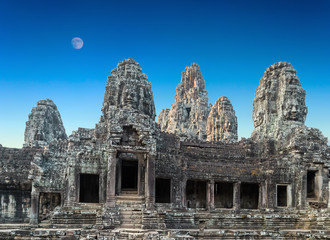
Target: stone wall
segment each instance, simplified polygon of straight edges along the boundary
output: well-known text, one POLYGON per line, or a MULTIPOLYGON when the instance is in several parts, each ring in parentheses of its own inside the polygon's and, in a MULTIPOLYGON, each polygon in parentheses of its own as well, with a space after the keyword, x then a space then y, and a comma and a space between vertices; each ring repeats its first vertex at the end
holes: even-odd
POLYGON ((30 213, 31 183, 28 178, 28 174, 30 169, 30 164, 37 149, 25 148, 21 149, 7 148, 0 146, 0 167, 1 171, 0 176, 0 223, 13 223, 28 222, 30 213))
POLYGON ((28 223, 30 218, 31 195, 31 191, 27 190, 17 189, 0 189, 0 223, 21 223, 23 222, 28 223))

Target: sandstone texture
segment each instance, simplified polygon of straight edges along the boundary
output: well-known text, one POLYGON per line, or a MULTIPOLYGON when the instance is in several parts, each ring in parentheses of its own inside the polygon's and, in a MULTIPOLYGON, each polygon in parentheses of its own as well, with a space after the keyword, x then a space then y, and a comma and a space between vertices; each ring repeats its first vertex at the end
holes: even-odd
POLYGON ((317 128, 310 128, 304 125, 307 112, 305 101, 306 92, 302 88, 295 71, 289 63, 280 62, 270 66, 260 81, 253 104, 253 117, 255 128, 250 138, 237 141, 237 120, 233 106, 227 97, 220 97, 213 106, 209 106, 205 84, 198 65, 194 63, 183 72, 181 81, 176 90, 175 101, 170 109, 162 110, 155 124, 155 108, 151 84, 140 65, 132 59, 124 59, 112 70, 106 84, 101 117, 94 129, 78 128, 67 139, 58 109, 51 100, 40 100, 29 116, 25 133, 25 144, 20 150, 0 146, 0 239, 99 239, 103 240, 120 239, 330 239, 330 213, 329 186, 330 150, 327 139, 317 128))
POLYGON ((203 78, 198 64, 194 63, 189 67, 186 67, 185 71, 182 72, 181 82, 176 89, 175 101, 172 105, 170 110, 167 109, 163 110, 161 115, 158 119, 158 124, 160 124, 162 132, 163 131, 176 134, 182 139, 193 139, 206 140, 206 123, 210 108, 208 104, 208 97, 207 92, 205 89, 205 82, 203 78))
POLYGON ((108 76, 102 108, 102 115, 99 122, 96 127, 96 137, 106 139, 112 138, 112 143, 117 143, 121 140, 115 136, 122 136, 124 131, 123 126, 129 127, 134 125, 135 131, 138 131, 138 142, 141 143, 147 138, 145 130, 153 131, 152 129, 155 124, 154 120, 156 115, 153 94, 151 88, 151 84, 146 74, 143 73, 140 64, 131 59, 127 59, 118 63, 117 68, 113 69, 110 76, 108 76))
POLYGON ((113 107, 118 108, 135 110, 147 115, 153 119, 155 118, 155 109, 153 97, 153 94, 151 90, 151 84, 148 80, 147 75, 143 73, 140 64, 136 62, 132 59, 127 59, 118 63, 117 68, 113 69, 110 76, 108 76, 103 103, 102 111, 105 118, 107 114, 113 107))
POLYGON ((295 70, 290 63, 284 62, 279 62, 268 67, 260 81, 256 91, 253 103, 253 121, 255 129, 252 134, 252 138, 256 140, 271 139, 281 142, 290 134, 292 129, 304 125, 307 113, 307 108, 305 104, 306 91, 301 86, 301 84, 295 70))
POLYGON ((35 146, 39 145, 42 146, 47 144, 54 140, 61 140, 67 138, 60 114, 56 106, 52 100, 47 99, 45 100, 41 100, 37 102, 37 107, 34 107, 29 115, 29 119, 26 123, 26 127, 24 136, 25 146, 35 146))
POLYGON ((230 101, 227 97, 220 97, 215 103, 212 107, 208 117, 207 122, 206 132, 208 141, 222 141, 228 143, 237 141, 238 137, 237 132, 237 118, 234 110, 232 105, 230 101))

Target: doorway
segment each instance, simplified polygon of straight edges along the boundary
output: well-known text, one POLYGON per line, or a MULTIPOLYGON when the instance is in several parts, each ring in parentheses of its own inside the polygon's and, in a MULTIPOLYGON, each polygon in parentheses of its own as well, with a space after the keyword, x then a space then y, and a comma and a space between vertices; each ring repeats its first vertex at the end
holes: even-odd
POLYGON ((80 202, 91 203, 99 203, 99 175, 95 174, 80 174, 80 187, 79 196, 80 202))
POLYGON ((124 191, 128 191, 137 192, 138 188, 138 161, 136 160, 122 160, 121 175, 121 190, 124 191))

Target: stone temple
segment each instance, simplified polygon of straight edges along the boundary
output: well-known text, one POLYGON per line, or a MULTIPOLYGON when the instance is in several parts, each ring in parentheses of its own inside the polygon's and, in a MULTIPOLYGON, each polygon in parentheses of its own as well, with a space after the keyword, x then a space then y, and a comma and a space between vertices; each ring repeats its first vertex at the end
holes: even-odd
POLYGON ((254 130, 250 138, 238 141, 237 130, 237 118, 230 100, 226 97, 220 97, 212 106, 208 101, 208 93, 205 89, 205 83, 199 65, 194 63, 183 71, 181 80, 176 89, 175 99, 170 109, 163 109, 155 122, 156 113, 151 83, 139 64, 130 58, 118 63, 107 79, 101 117, 94 129, 80 128, 67 137, 58 109, 51 99, 40 100, 27 118, 23 148, 19 149, 0 147, 0 239, 166 239, 330 239, 329 169, 330 165, 330 153, 327 140, 318 129, 306 127, 304 123, 307 113, 305 98, 306 94, 292 65, 286 62, 276 63, 267 68, 256 91, 253 103, 253 114, 254 130))

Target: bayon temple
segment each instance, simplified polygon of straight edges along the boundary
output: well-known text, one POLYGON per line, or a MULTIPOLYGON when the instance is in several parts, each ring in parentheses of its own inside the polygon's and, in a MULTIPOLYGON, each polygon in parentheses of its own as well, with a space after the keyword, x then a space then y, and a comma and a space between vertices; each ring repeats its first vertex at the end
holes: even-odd
POLYGON ((286 62, 278 62, 267 68, 257 87, 253 104, 253 117, 254 129, 250 138, 238 140, 236 115, 230 100, 226 97, 220 97, 213 105, 209 103, 204 80, 198 64, 194 63, 182 72, 181 82, 177 86, 174 101, 170 109, 162 110, 155 123, 156 113, 151 83, 139 64, 130 58, 120 62, 107 78, 101 116, 94 129, 79 128, 67 137, 57 106, 49 99, 39 101, 29 114, 24 136, 25 143, 21 149, 0 147, 0 239, 178 239, 330 239, 329 167, 330 159, 328 141, 318 129, 307 127, 304 123, 308 111, 305 102, 306 93, 292 65, 286 62))

